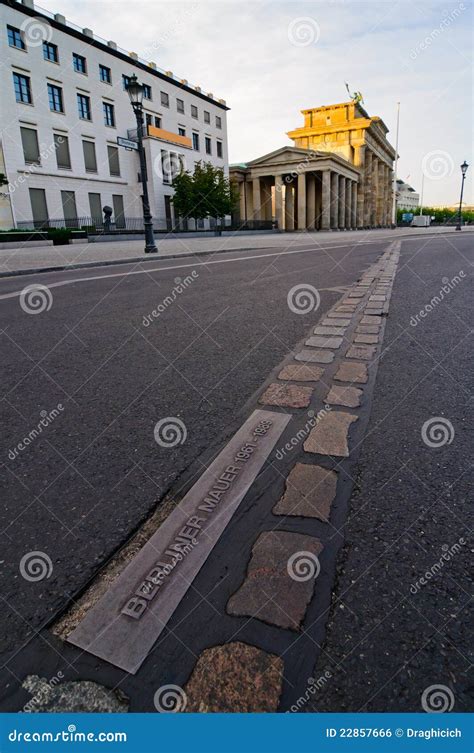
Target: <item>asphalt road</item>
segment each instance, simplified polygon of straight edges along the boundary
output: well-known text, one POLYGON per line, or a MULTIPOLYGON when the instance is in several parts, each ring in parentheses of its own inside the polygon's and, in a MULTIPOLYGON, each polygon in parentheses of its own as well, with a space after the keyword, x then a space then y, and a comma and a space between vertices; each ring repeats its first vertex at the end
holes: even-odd
MULTIPOLYGON (((176 495, 203 454, 217 450, 247 416, 255 392, 321 316, 381 253, 387 241, 350 246, 340 235, 324 249, 310 247, 294 253, 268 250, 203 258, 162 261, 143 271, 134 265, 0 280, 3 339, 3 453, 6 487, 2 503, 2 569, 4 606, 0 614, 1 662, 15 675, 15 657, 39 628, 60 612, 152 512, 172 487, 176 495), (299 283, 311 284, 321 292, 320 309, 302 317, 287 308, 287 291, 299 283), (35 550, 47 553, 54 565, 51 577, 33 585, 19 574, 22 555, 35 550), (53 298, 49 310, 35 316, 24 311, 16 291, 34 283, 48 286, 53 298), (177 417, 186 425, 186 442, 173 448, 163 448, 154 440, 154 425, 164 417, 177 417), (60 404, 63 409, 24 450, 14 451, 42 417, 60 404), (192 281, 169 303, 176 279, 192 281)), ((306 710, 418 710, 420 692, 429 680, 454 686, 458 711, 466 706, 465 544, 431 583, 411 595, 410 586, 438 559, 443 547, 466 536, 467 465, 469 458, 467 422, 471 351, 467 336, 472 294, 465 279, 414 328, 409 322, 440 289, 444 277, 451 279, 462 270, 468 275, 473 236, 450 234, 448 238, 404 241, 390 312, 368 433, 359 464, 358 488, 353 496, 324 649, 325 665, 320 658, 313 676, 326 669, 328 655, 333 679, 306 710), (449 445, 431 449, 421 442, 421 426, 434 415, 450 419, 456 435, 449 445)), ((303 667, 308 677, 314 667, 303 667)))
POLYGON ((2 528, 1 541, 4 608, 0 614, 1 655, 18 648, 36 629, 64 607, 153 510, 180 474, 205 450, 220 446, 245 415, 245 404, 273 370, 340 294, 326 289, 349 285, 380 253, 386 242, 349 246, 339 237, 327 251, 312 247, 301 253, 263 251, 231 254, 157 262, 156 271, 122 266, 33 276, 0 280, 0 295, 5 296, 35 283, 49 287, 53 298, 50 309, 34 315, 24 312, 19 297, 0 299, 3 335, 2 420, 6 429, 2 439, 6 486, 2 500, 2 528), (46 552, 53 562, 54 575, 31 588, 19 572, 21 557, 31 551, 46 552), (307 282, 320 290, 321 308, 306 317, 292 313, 286 302, 290 287, 307 282), (185 422, 187 442, 174 448, 159 447, 153 435, 157 420, 174 416, 185 422), (40 422, 42 410, 60 413, 27 448, 11 459, 8 454, 40 422), (196 276, 171 305, 162 304, 181 278, 192 275, 196 276), (54 287, 58 283, 86 278, 90 280, 54 287), (153 317, 148 327, 142 324, 146 315, 153 317), (160 306, 160 316, 151 315, 160 306))

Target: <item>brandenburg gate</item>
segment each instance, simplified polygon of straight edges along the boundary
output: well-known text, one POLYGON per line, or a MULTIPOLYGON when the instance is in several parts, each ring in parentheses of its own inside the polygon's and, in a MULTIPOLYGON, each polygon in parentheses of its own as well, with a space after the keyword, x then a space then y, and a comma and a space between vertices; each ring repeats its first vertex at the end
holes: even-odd
POLYGON ((240 222, 275 219, 282 230, 338 230, 389 226, 391 221, 393 166, 395 151, 386 138, 388 129, 379 117, 370 117, 359 102, 350 102, 304 110, 304 125, 288 133, 289 138, 293 140, 295 146, 286 146, 246 163, 230 166, 230 178, 238 186, 240 199, 235 219, 240 222))

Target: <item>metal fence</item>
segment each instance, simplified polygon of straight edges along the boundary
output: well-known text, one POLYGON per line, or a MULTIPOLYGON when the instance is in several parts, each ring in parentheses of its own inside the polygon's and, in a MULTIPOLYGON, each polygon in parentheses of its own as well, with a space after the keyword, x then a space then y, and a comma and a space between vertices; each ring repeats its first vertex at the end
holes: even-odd
MULTIPOLYGON (((119 217, 107 222, 104 218, 83 217, 64 219, 53 219, 22 221, 16 223, 16 229, 33 229, 37 230, 60 229, 83 230, 89 235, 97 235, 129 233, 144 233, 144 223, 142 217, 119 217)), ((210 218, 206 224, 204 220, 185 219, 174 221, 168 218, 153 218, 153 224, 155 232, 167 233, 172 232, 190 232, 203 231, 212 232, 226 230, 234 231, 271 230, 276 226, 276 222, 269 220, 248 220, 240 222, 235 222, 228 218, 221 220, 210 218)))

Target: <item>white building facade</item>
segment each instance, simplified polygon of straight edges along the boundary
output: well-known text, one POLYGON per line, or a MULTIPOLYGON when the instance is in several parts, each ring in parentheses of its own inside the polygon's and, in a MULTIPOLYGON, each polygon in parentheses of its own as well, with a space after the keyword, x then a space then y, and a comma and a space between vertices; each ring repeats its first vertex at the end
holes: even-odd
POLYGON ((397 203, 397 208, 411 211, 419 207, 419 203, 420 197, 413 187, 408 184, 401 179, 397 179, 397 187, 396 191, 397 203))
POLYGON ((142 214, 142 191, 138 152, 118 146, 117 138, 135 138, 136 122, 126 88, 128 80, 134 73, 145 87, 143 106, 148 187, 155 228, 170 229, 177 224, 171 200, 173 192, 171 184, 175 172, 183 168, 192 172, 197 161, 210 162, 228 173, 226 103, 175 75, 118 48, 115 42, 101 39, 89 29, 79 29, 59 14, 53 14, 34 5, 32 0, 19 2, 0 0, 1 100, 0 105, 0 169, 7 183, 0 188, 0 229, 66 221, 72 227, 103 221, 103 206, 112 207, 112 224, 118 229, 140 221, 142 214))

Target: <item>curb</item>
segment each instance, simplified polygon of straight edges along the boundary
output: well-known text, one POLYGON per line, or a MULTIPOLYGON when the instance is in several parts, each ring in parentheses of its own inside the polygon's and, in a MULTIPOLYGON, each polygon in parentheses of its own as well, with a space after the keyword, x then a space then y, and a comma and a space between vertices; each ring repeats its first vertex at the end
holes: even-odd
MULTIPOLYGON (((259 250, 263 251, 267 248, 273 248, 273 246, 266 247, 251 247, 228 249, 222 249, 211 251, 198 251, 186 253, 160 255, 159 253, 150 257, 135 257, 124 259, 107 260, 68 264, 8 271, 0 271, 0 279, 21 276, 62 271, 119 265, 154 262, 170 259, 185 258, 208 255, 213 256, 217 254, 259 250)), ((401 237, 409 237, 416 238, 410 233, 405 233, 396 236, 392 236, 385 238, 381 236, 380 241, 389 240, 395 240, 401 237)), ((445 232, 424 234, 422 238, 429 237, 445 236, 445 232)), ((453 231, 446 231, 447 234, 453 231)))

